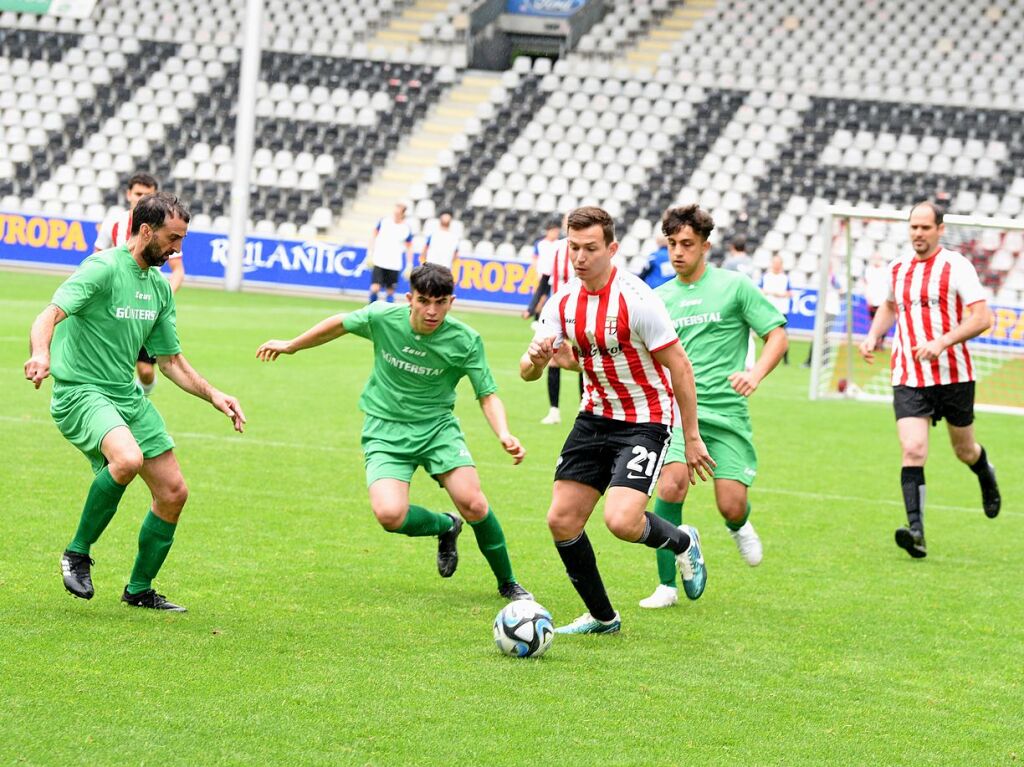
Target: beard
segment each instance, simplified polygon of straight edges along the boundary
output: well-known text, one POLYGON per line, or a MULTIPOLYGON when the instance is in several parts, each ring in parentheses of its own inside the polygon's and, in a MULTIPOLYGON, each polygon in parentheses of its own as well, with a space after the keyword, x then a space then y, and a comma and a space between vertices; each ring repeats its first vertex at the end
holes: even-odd
POLYGON ((162 253, 157 243, 153 242, 146 246, 141 254, 143 259, 148 266, 158 268, 164 265, 168 259, 168 254, 162 253))

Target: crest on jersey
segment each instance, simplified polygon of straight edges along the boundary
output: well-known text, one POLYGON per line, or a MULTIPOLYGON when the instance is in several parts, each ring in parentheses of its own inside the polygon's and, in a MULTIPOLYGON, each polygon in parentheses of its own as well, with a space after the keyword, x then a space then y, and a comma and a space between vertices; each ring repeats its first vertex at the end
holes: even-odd
POLYGON ((606 335, 617 335, 617 316, 607 316, 605 323, 605 331, 606 335))

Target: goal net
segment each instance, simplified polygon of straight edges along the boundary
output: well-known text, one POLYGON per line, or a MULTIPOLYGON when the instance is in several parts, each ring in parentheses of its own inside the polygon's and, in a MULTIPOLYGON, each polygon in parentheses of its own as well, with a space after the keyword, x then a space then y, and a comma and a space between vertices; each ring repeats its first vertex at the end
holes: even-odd
MULTIPOLYGON (((823 223, 821 256, 817 284, 818 292, 809 398, 841 397, 870 400, 892 400, 890 361, 892 333, 879 345, 872 365, 868 365, 857 351, 870 326, 873 308, 886 298, 888 263, 910 251, 907 211, 832 207, 823 223)), ((967 216, 945 215, 941 245, 964 254, 972 261, 989 295, 988 302, 994 316, 993 327, 968 343, 976 381, 976 410, 1024 415, 1024 221, 967 216)))

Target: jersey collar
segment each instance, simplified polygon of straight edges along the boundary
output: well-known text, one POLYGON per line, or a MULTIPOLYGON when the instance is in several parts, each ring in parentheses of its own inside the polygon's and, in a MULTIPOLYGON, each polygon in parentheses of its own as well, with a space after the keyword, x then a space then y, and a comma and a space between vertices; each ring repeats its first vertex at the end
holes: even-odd
POLYGON ((603 287, 597 291, 589 291, 581 280, 581 291, 583 295, 590 296, 607 296, 610 291, 610 287, 617 274, 617 267, 613 266, 610 273, 607 281, 603 287))

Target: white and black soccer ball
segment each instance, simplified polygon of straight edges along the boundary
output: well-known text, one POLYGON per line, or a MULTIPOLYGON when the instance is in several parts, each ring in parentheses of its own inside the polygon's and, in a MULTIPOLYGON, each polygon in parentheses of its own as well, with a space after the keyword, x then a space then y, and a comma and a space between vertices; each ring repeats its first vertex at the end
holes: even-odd
POLYGON ((549 611, 535 601, 522 599, 514 601, 508 604, 499 612, 494 621, 493 628, 494 639, 497 646, 504 654, 520 658, 541 656, 550 647, 554 634, 553 619, 549 611))

